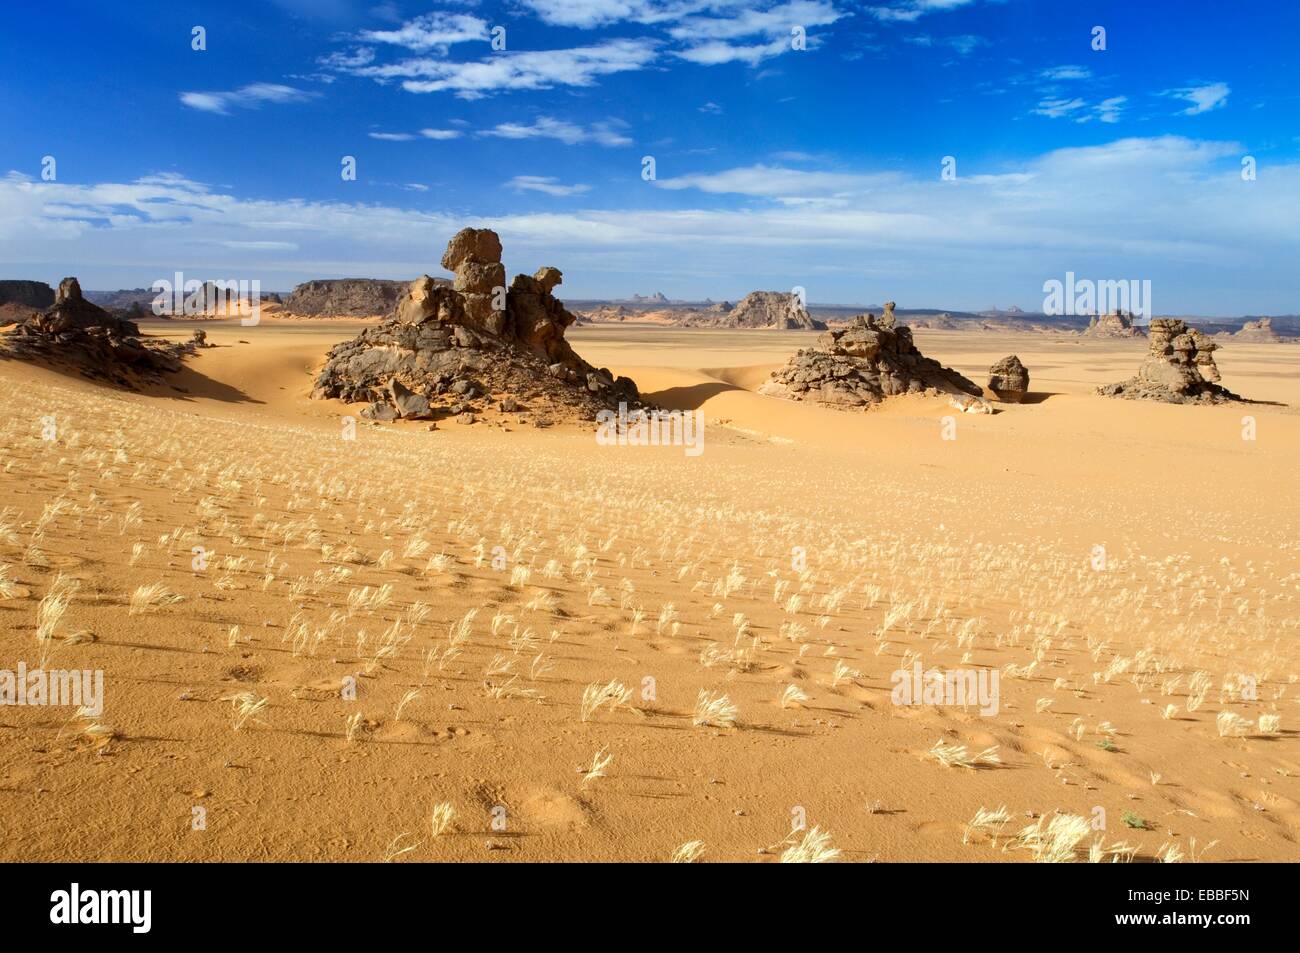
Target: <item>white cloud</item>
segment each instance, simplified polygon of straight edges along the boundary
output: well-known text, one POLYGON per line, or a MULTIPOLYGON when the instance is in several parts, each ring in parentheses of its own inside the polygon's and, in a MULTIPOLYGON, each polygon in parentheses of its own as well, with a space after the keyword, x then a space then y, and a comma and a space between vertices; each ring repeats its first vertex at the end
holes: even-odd
POLYGON ((551 25, 588 29, 625 21, 629 21, 648 25, 677 20, 684 16, 704 10, 719 7, 734 7, 736 3, 718 2, 711 3, 706 0, 522 0, 523 5, 533 11, 540 19, 551 25))
POLYGON ((390 64, 344 67, 341 71, 382 81, 400 80, 403 88, 410 92, 423 93, 448 91, 463 99, 477 99, 502 90, 549 89, 559 86, 588 87, 600 76, 646 68, 654 60, 656 43, 646 39, 618 39, 591 46, 559 50, 503 51, 476 61, 458 62, 432 57, 416 57, 390 64))
POLYGON ((268 83, 254 83, 233 91, 215 92, 181 92, 180 99, 183 104, 198 110, 220 114, 226 114, 233 108, 255 109, 266 103, 278 104, 304 102, 315 97, 315 93, 284 85, 268 83))
POLYGON ((590 186, 583 184, 565 185, 560 183, 553 177, 544 177, 528 175, 519 175, 508 181, 505 185, 518 191, 535 191, 558 197, 564 197, 584 193, 590 190, 590 186))
POLYGON ((358 39, 366 42, 392 44, 417 52, 436 50, 444 51, 453 44, 474 41, 487 41, 489 37, 487 22, 471 15, 440 12, 431 12, 404 23, 398 30, 364 31, 358 39))
POLYGON ((426 138, 434 140, 449 140, 458 138, 463 134, 459 131, 455 130, 432 128, 420 129, 420 135, 426 138))
MULTIPOLYGON (((690 45, 676 55, 691 62, 708 65, 739 61, 752 65, 792 49, 792 30, 799 27, 805 31, 835 23, 846 15, 824 0, 790 0, 767 8, 747 7, 729 11, 725 17, 688 16, 667 31, 673 39, 690 45), (732 42, 751 37, 762 38, 759 42, 732 42)), ((809 47, 815 46, 818 38, 811 36, 806 39, 809 47)))
POLYGON ((1076 113, 1087 106, 1085 100, 1076 97, 1071 99, 1055 98, 1049 98, 1041 100, 1036 108, 1032 110, 1033 114, 1055 119, 1076 113))
POLYGON ((412 134, 404 133, 370 132, 368 136, 377 140, 398 142, 411 141, 416 137, 412 134))
POLYGON ((1225 106, 1231 89, 1228 85, 1222 82, 1165 91, 1162 95, 1183 99, 1192 105, 1181 111, 1182 115, 1197 115, 1225 106))
MULTIPOLYGON (((1241 181, 1239 143, 1162 136, 1053 151, 1005 169, 977 170, 966 164, 955 182, 941 182, 937 165, 907 174, 862 170, 819 179, 801 178, 788 169, 745 168, 677 177, 680 199, 696 198, 695 207, 628 206, 485 216, 356 202, 249 199, 171 174, 89 185, 41 182, 15 173, 0 179, 0 256, 14 276, 51 280, 77 273, 86 287, 135 287, 179 269, 196 276, 262 276, 264 289, 279 290, 306 278, 337 276, 412 277, 433 269, 437 251, 468 220, 500 231, 509 261, 527 273, 548 262, 563 267, 574 296, 625 293, 644 274, 672 276, 714 298, 780 282, 806 285, 815 300, 868 301, 884 293, 902 302, 945 307, 981 307, 998 298, 1035 304, 1043 281, 1069 269, 1089 278, 1152 278, 1158 311, 1215 314, 1293 312, 1294 207, 1300 206, 1300 163, 1279 162, 1254 183, 1241 181), (299 245, 293 255, 227 244, 266 241, 299 245), (749 196, 743 203, 709 197, 724 192, 749 196), (121 248, 131 248, 131 272, 123 263, 121 248)), ((575 188, 552 178, 520 176, 511 187, 548 194, 575 188)))
POLYGON ((1124 108, 1127 102, 1127 97, 1122 95, 1107 98, 1093 105, 1080 97, 1066 98, 1045 98, 1030 112, 1035 115, 1039 115, 1054 119, 1061 118, 1069 118, 1078 123, 1086 123, 1096 119, 1104 123, 1111 124, 1119 122, 1124 108))
POLYGON ((543 115, 530 124, 512 123, 501 123, 491 129, 482 131, 477 135, 510 139, 551 138, 569 145, 592 143, 608 147, 626 146, 632 144, 632 139, 616 130, 612 122, 596 123, 587 128, 543 115))

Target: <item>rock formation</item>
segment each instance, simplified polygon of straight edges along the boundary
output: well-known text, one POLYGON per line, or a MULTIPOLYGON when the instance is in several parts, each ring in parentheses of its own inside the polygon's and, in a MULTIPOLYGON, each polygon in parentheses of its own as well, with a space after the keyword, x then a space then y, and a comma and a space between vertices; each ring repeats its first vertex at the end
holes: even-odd
POLYGON ((50 307, 55 299, 54 291, 49 285, 43 282, 27 280, 0 280, 0 305, 11 304, 32 308, 41 309, 50 307))
POLYGON ((1082 332, 1085 336, 1115 338, 1121 338, 1142 337, 1142 330, 1133 326, 1132 321, 1132 314, 1117 311, 1103 315, 1093 315, 1086 330, 1082 332))
POLYGON ((517 275, 506 289, 500 240, 493 231, 466 228, 452 238, 441 264, 456 275, 451 285, 426 275, 412 282, 390 318, 332 349, 316 380, 312 397, 371 403, 361 414, 376 419, 476 414, 488 406, 509 406, 539 422, 552 417, 591 419, 601 409, 640 402, 634 382, 591 366, 575 353, 563 335, 576 318, 550 293, 563 280, 559 269, 544 266, 532 276, 517 275))
MULTIPOLYGON (((329 279, 310 281, 297 285, 284 301, 285 310, 295 314, 326 317, 355 317, 390 316, 408 289, 410 283, 402 281, 373 279, 329 279)), ((437 283, 443 279, 429 279, 437 283)))
POLYGON ((1218 347, 1209 337, 1198 330, 1190 329, 1184 321, 1165 318, 1152 319, 1149 328, 1149 352, 1136 377, 1126 381, 1097 388, 1099 393, 1106 396, 1163 401, 1177 403, 1216 403, 1243 399, 1218 385, 1220 376, 1212 353, 1218 347))
POLYGON ((1273 328, 1271 318, 1264 317, 1254 321, 1246 320, 1238 331, 1216 334, 1215 337, 1220 339, 1252 343, 1270 343, 1284 340, 1273 328))
POLYGON ((788 292, 756 291, 750 293, 732 307, 713 306, 704 311, 694 311, 682 317, 679 322, 682 326, 699 327, 810 330, 826 330, 826 324, 811 317, 799 297, 788 292))
POLYGON ((31 315, 0 340, 0 350, 7 356, 23 360, 42 361, 73 366, 87 377, 106 380, 130 388, 144 381, 156 381, 163 372, 174 372, 180 369, 182 355, 192 353, 196 342, 180 344, 161 339, 143 339, 135 322, 111 314, 84 299, 77 279, 69 277, 61 281, 53 304, 45 310, 31 315))
POLYGON ((1022 401, 1028 389, 1030 377, 1029 372, 1016 355, 1011 355, 1000 360, 990 367, 988 389, 1003 402, 1018 403, 1022 401))
POLYGON ((959 373, 923 356, 914 346, 910 328, 896 323, 893 313, 893 302, 888 302, 880 318, 870 314, 857 316, 848 328, 821 333, 814 348, 800 350, 759 389, 759 393, 797 400, 807 400, 845 409, 875 404, 886 397, 931 390, 976 398, 975 404, 984 404, 979 387, 959 373))

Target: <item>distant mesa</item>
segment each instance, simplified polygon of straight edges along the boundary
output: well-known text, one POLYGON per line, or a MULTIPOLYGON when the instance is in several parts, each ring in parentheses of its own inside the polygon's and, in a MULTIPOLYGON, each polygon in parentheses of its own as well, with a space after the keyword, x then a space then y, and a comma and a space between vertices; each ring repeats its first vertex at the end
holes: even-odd
POLYGON ((332 349, 314 384, 313 397, 368 403, 361 415, 375 420, 452 416, 469 423, 490 408, 542 425, 555 418, 592 419, 599 410, 625 404, 640 405, 635 383, 592 366, 577 355, 563 335, 576 319, 551 292, 563 279, 559 269, 543 266, 533 276, 517 275, 506 290, 499 237, 491 230, 466 228, 452 237, 441 264, 456 275, 452 283, 425 275, 410 283, 391 317, 332 349))
POLYGON ((55 292, 49 285, 43 282, 28 280, 0 280, 0 306, 9 304, 39 309, 49 308, 55 302, 55 292))
POLYGON ((1084 336, 1108 338, 1132 338, 1141 337, 1143 333, 1141 329, 1132 324, 1132 314, 1118 310, 1104 315, 1093 315, 1086 330, 1082 331, 1084 336))
MULTIPOLYGON (((313 280, 297 285, 284 300, 284 310, 293 314, 317 317, 387 317, 393 314, 398 303, 407 292, 409 282, 393 280, 348 278, 313 280)), ((451 284, 444 279, 430 279, 434 283, 451 284)))
POLYGON ((1014 403, 1021 402, 1028 390, 1030 376, 1028 370, 1016 355, 1011 355, 1000 360, 990 367, 988 388, 1000 401, 1014 403))
POLYGON ((183 345, 157 338, 141 338, 138 326, 134 322, 115 315, 86 300, 75 276, 61 281, 53 302, 49 307, 26 318, 0 340, 0 349, 6 356, 22 360, 73 367, 87 377, 131 388, 143 382, 160 380, 162 373, 180 371, 182 357, 193 352, 203 342, 196 340, 183 345))
POLYGON ((748 294, 733 307, 724 302, 704 310, 685 313, 678 322, 681 326, 750 329, 821 330, 827 330, 825 322, 812 318, 801 299, 792 292, 755 291, 748 294))
POLYGON ((963 410, 992 412, 979 386, 958 373, 921 354, 914 345, 910 328, 895 322, 893 302, 887 302, 880 318, 870 313, 858 316, 848 328, 822 333, 813 348, 799 350, 785 365, 774 372, 758 393, 801 401, 810 401, 840 409, 866 408, 893 396, 930 391, 957 397, 963 410))
POLYGON ((1149 322, 1149 353, 1135 378, 1098 388, 1098 393, 1107 396, 1178 403, 1219 403, 1244 399, 1219 385, 1220 375, 1212 353, 1219 347, 1208 336, 1177 319, 1157 318, 1149 322))

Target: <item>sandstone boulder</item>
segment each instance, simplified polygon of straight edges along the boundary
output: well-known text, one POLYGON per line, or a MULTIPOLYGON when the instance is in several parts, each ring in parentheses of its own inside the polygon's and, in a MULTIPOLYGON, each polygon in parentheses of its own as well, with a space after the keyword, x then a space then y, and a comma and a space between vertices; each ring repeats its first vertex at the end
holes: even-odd
POLYGON ((1021 402, 1028 390, 1030 377, 1029 372, 1016 355, 1011 355, 1000 360, 990 367, 988 388, 1001 401, 1015 403, 1021 402))

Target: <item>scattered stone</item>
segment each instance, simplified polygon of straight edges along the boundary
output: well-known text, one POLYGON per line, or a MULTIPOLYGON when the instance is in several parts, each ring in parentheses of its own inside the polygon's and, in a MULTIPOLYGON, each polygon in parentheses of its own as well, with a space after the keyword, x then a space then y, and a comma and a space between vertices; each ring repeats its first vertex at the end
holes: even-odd
POLYGON ((1218 403, 1244 400, 1218 384, 1220 375, 1212 353, 1218 346, 1208 336, 1177 319, 1157 318, 1149 322, 1149 353, 1135 378, 1098 388, 1098 394, 1131 399, 1155 400, 1174 403, 1218 403))
POLYGON ((1011 355, 1000 360, 990 367, 988 388, 1001 401, 1013 403, 1021 402, 1028 390, 1030 378, 1029 372, 1016 355, 1011 355))
POLYGON ((469 425, 475 423, 476 418, 474 413, 466 411, 457 416, 457 422, 464 425, 469 425))
POLYGON ((994 414, 995 410, 991 403, 981 396, 962 394, 962 395, 949 395, 949 405, 964 413, 983 414, 994 414))
POLYGON ((399 417, 406 419, 418 419, 430 417, 431 409, 428 399, 421 395, 413 392, 394 377, 389 383, 389 391, 391 402, 399 417))
POLYGON ((207 332, 203 329, 195 329, 192 334, 191 342, 194 348, 206 348, 214 346, 207 343, 207 332))
POLYGON ((550 292, 563 280, 559 269, 543 267, 532 276, 517 275, 505 289, 499 237, 488 229, 464 229, 450 240, 441 263, 457 275, 451 284, 424 276, 411 283, 389 319, 362 332, 357 338, 333 347, 315 383, 312 397, 376 403, 394 400, 390 382, 397 380, 411 395, 424 398, 431 413, 472 414, 465 402, 487 393, 501 394, 501 405, 519 409, 519 397, 538 398, 566 417, 591 420, 599 410, 625 404, 641 406, 635 383, 585 363, 563 336, 576 319, 550 292))
POLYGON ((502 413, 516 413, 520 408, 519 402, 513 397, 508 396, 500 401, 498 405, 499 409, 502 413))
POLYGON ((923 356, 915 347, 909 327, 896 324, 891 301, 879 318, 872 314, 858 315, 850 327, 821 334, 814 348, 800 350, 759 389, 759 393, 796 400, 807 400, 842 409, 852 409, 876 404, 887 397, 910 393, 923 393, 928 387, 943 393, 981 397, 981 388, 957 372, 923 356))

